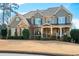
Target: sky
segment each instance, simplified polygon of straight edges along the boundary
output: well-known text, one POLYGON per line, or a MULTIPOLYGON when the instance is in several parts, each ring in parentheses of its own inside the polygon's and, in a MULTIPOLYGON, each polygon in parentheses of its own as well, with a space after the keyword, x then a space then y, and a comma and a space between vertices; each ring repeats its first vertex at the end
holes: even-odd
POLYGON ((30 12, 30 11, 37 10, 37 9, 42 10, 53 7, 58 7, 62 5, 66 8, 71 12, 73 16, 72 20, 73 26, 73 28, 78 28, 79 30, 79 3, 25 3, 23 4, 19 4, 19 9, 17 11, 18 13, 23 14, 30 12))

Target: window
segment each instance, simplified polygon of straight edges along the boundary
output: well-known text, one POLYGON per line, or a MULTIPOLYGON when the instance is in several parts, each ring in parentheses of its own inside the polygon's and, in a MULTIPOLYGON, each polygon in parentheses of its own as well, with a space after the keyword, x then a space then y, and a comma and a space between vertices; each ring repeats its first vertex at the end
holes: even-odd
POLYGON ((65 17, 59 17, 58 20, 58 24, 65 24, 65 17))
POLYGON ((16 21, 19 21, 19 18, 17 16, 16 21))
POLYGON ((70 18, 68 16, 66 19, 66 24, 72 23, 70 21, 70 18))
POLYGON ((45 24, 46 22, 46 20, 44 18, 42 21, 42 24, 45 24))
POLYGON ((52 24, 57 24, 57 19, 52 19, 52 24))
POLYGON ((47 23, 51 24, 51 19, 50 17, 47 21, 47 23))
POLYGON ((41 24, 41 18, 35 18, 35 25, 40 26, 41 24))
POLYGON ((11 28, 11 36, 14 36, 15 34, 15 28, 11 28))

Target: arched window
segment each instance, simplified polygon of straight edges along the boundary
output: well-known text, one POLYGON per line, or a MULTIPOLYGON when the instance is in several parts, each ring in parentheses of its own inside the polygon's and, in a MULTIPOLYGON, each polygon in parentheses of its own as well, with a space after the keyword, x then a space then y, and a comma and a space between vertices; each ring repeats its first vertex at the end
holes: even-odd
POLYGON ((42 19, 38 17, 36 18, 35 19, 35 24, 36 26, 40 26, 42 23, 42 19))

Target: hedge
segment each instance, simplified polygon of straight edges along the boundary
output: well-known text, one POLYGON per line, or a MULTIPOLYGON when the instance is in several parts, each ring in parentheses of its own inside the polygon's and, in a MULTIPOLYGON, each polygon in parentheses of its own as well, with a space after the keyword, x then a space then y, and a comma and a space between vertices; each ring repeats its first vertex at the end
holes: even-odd
POLYGON ((29 39, 29 36, 30 34, 28 29, 25 29, 22 31, 23 35, 24 40, 25 39, 29 39))
POLYGON ((5 29, 1 29, 1 34, 2 38, 6 38, 7 36, 7 28, 5 29))
POLYGON ((72 29, 70 33, 71 37, 75 42, 75 43, 79 43, 79 29, 72 29))

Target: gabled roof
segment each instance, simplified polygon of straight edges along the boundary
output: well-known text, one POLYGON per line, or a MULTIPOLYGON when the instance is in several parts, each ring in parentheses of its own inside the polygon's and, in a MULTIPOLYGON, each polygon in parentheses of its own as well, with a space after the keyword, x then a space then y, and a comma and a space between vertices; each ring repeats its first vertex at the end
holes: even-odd
POLYGON ((23 17, 30 18, 36 14, 37 12, 42 15, 47 16, 53 15, 59 7, 52 7, 54 8, 49 8, 46 10, 38 10, 29 12, 23 15, 25 16, 23 17))
POLYGON ((53 14, 60 8, 58 7, 54 7, 52 8, 48 8, 45 13, 44 15, 47 16, 55 15, 53 14))
POLYGON ((62 5, 61 5, 59 9, 58 8, 57 11, 53 14, 55 14, 60 11, 61 8, 62 9, 66 11, 67 13, 72 15, 72 13, 62 5))
MULTIPOLYGON (((15 15, 17 16, 13 17, 11 23, 10 22, 9 26, 14 28, 17 27, 17 26, 20 21, 16 22, 16 18, 19 16, 15 15)), ((20 18, 20 20, 21 20, 21 19, 20 18)))
POLYGON ((25 17, 22 15, 17 13, 15 17, 14 17, 9 25, 9 26, 14 28, 17 27, 17 26, 20 22, 22 20, 24 20, 28 25, 29 27, 29 24, 25 17), (16 21, 17 16, 19 19, 19 21, 18 21, 16 21))
POLYGON ((44 16, 50 16, 54 15, 62 8, 68 12, 68 13, 72 15, 69 10, 68 10, 63 6, 59 6, 61 7, 55 7, 49 8, 45 10, 38 10, 29 12, 25 14, 24 15, 25 18, 30 18, 36 14, 37 12, 44 16))

